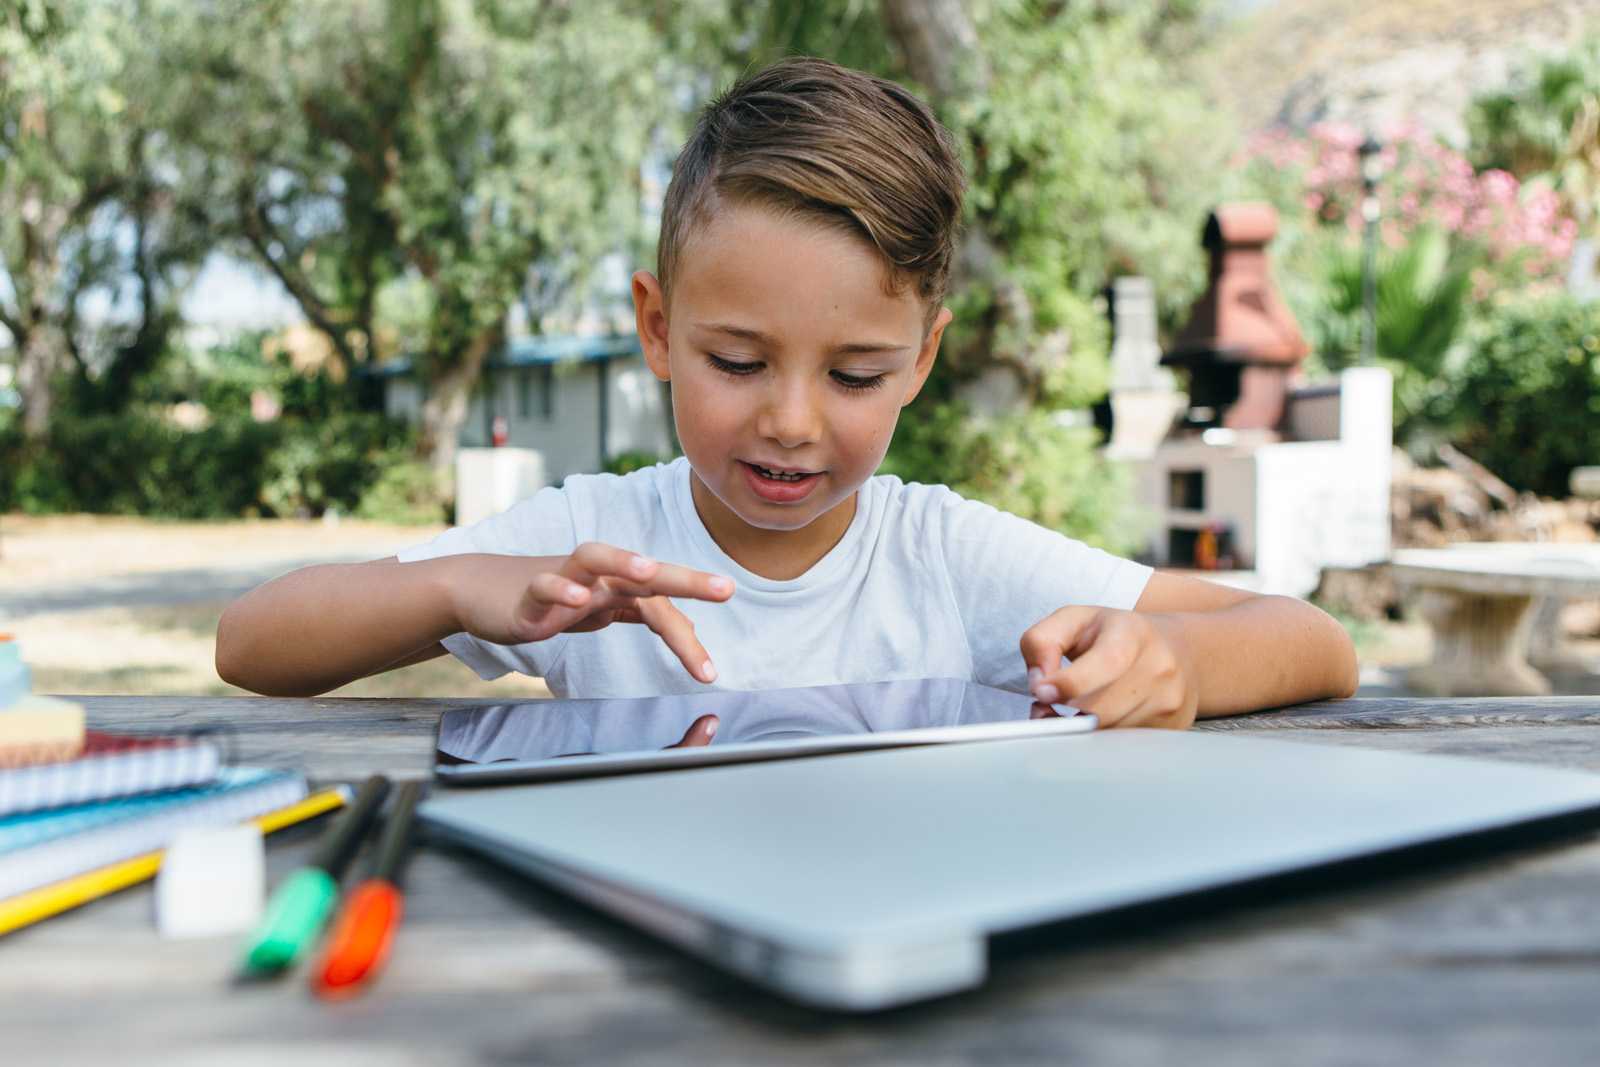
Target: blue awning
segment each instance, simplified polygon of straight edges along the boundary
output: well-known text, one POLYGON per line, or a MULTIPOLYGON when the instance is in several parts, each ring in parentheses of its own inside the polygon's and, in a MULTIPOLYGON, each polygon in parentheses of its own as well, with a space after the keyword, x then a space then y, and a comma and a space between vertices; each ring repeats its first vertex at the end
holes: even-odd
MULTIPOLYGON (((582 336, 556 335, 516 338, 487 360, 486 370, 492 370, 556 364, 566 362, 606 362, 640 355, 642 351, 637 334, 612 336, 582 336)), ((356 374, 381 378, 405 377, 413 372, 413 360, 406 357, 388 361, 376 366, 360 366, 356 374)))

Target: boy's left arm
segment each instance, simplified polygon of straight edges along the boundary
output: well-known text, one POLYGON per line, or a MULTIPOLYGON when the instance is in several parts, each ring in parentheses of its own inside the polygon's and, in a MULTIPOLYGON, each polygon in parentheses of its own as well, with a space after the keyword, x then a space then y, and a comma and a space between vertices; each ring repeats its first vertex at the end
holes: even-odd
POLYGON ((1253 594, 1193 578, 1155 572, 1132 611, 1083 606, 1065 607, 1028 629, 1020 642, 1034 696, 1045 703, 1067 703, 1098 715, 1103 725, 1187 728, 1196 719, 1354 694, 1359 679, 1353 642, 1337 621, 1312 605, 1294 598, 1253 594))

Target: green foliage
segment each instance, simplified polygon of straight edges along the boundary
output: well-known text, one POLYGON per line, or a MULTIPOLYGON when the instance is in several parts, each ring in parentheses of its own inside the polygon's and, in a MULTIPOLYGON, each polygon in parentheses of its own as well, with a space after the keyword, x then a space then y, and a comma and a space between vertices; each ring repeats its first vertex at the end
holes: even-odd
POLYGON ((189 106, 173 125, 176 143, 222 170, 226 229, 240 246, 279 278, 349 366, 404 349, 425 377, 431 402, 422 409, 422 451, 448 459, 460 421, 450 398, 468 394, 533 268, 581 297, 593 263, 636 236, 641 224, 639 175, 654 123, 681 105, 659 79, 651 7, 623 0, 554 4, 525 0, 479 4, 432 0, 276 0, 226 0, 204 5, 165 0, 160 5, 178 88, 189 106))
MULTIPOLYGON (((1428 431, 1432 414, 1448 384, 1439 377, 1467 319, 1472 273, 1478 262, 1468 246, 1452 242, 1441 230, 1430 228, 1414 231, 1400 248, 1382 250, 1376 258, 1376 356, 1395 377, 1395 428, 1400 439, 1428 431)), ((1360 245, 1331 234, 1323 243, 1324 285, 1315 301, 1304 309, 1308 338, 1327 369, 1335 372, 1358 362, 1364 327, 1362 253, 1360 245)))
POLYGON ((441 503, 442 495, 435 470, 430 464, 412 459, 399 458, 390 451, 380 458, 380 474, 362 493, 355 511, 356 517, 374 521, 403 524, 428 524, 449 520, 447 510, 441 503))
POLYGON ((1533 60, 1515 73, 1508 87, 1475 98, 1467 117, 1473 162, 1480 168, 1501 168, 1523 179, 1540 178, 1555 186, 1580 221, 1592 222, 1600 193, 1600 37, 1591 36, 1568 52, 1533 60))
POLYGON ((46 439, 35 443, 16 440, 3 444, 5 479, 0 484, 0 506, 32 512, 83 511, 190 518, 236 516, 254 508, 276 431, 273 427, 239 418, 220 422, 196 431, 187 431, 145 414, 95 415, 53 419, 46 439))
POLYGON ((28 442, 15 434, 0 440, 0 508, 38 513, 75 511, 195 519, 236 517, 241 515, 314 516, 331 509, 355 512, 368 486, 380 480, 404 433, 382 415, 349 414, 316 421, 293 419, 257 423, 244 413, 223 417, 200 429, 184 429, 148 412, 55 418, 44 441, 28 442))
POLYGON ((1151 3, 1042 5, 1018 0, 1001 0, 979 6, 978 27, 994 80, 986 95, 950 106, 943 117, 970 146, 971 205, 976 221, 998 237, 1034 302, 1042 332, 1070 319, 1066 303, 1091 298, 1116 274, 1139 273, 1151 278, 1168 322, 1183 310, 1204 282, 1204 259, 1196 237, 1216 194, 1211 176, 1222 168, 1230 132, 1200 95, 1173 77, 1184 57, 1161 51, 1150 43, 1166 15, 1166 5, 1151 3))
POLYGON ((1501 304, 1469 330, 1464 360, 1447 372, 1451 390, 1441 407, 1449 413, 1452 436, 1460 448, 1518 489, 1565 497, 1572 467, 1594 463, 1600 455, 1600 305, 1580 303, 1564 295, 1501 304))
MULTIPOLYGON (((1025 0, 989 0, 967 6, 978 37, 971 54, 942 57, 959 68, 984 71, 988 82, 977 92, 953 92, 947 99, 920 87, 955 137, 968 172, 967 249, 980 244, 994 259, 993 267, 958 267, 948 302, 955 315, 922 398, 905 413, 884 469, 908 479, 937 482, 1093 543, 1126 550, 1139 543, 1125 505, 1126 485, 1096 454, 1093 432, 1058 426, 1048 410, 1085 407, 1104 396, 1109 381, 1108 334, 1100 291, 1117 274, 1141 273, 1154 279, 1164 322, 1171 326, 1205 281, 1198 236, 1229 139, 1220 117, 1175 75, 1200 31, 1194 2, 1142 0, 1118 4, 1042 4, 1025 0), (1002 415, 975 423, 962 402, 965 385, 1001 365, 1017 373, 1022 403, 1002 415)), ((915 85, 881 19, 864 19, 860 0, 740 3, 753 43, 746 55, 758 60, 793 51, 815 53, 915 85), (851 26, 841 44, 830 35, 851 26)))
POLYGON ((119 412, 132 383, 151 366, 180 326, 178 296, 215 241, 204 216, 206 174, 180 165, 164 136, 171 100, 160 51, 145 46, 142 6, 107 0, 29 0, 0 7, 0 203, 24 209, 0 211, 0 319, 19 370, 26 427, 42 431, 65 384, 79 411, 119 412))
MULTIPOLYGON (((414 451, 414 431, 397 421, 356 407, 356 391, 323 373, 307 374, 293 370, 286 357, 262 361, 257 337, 246 336, 205 352, 171 352, 138 382, 123 412, 58 410, 42 440, 26 441, 15 427, 0 433, 0 506, 35 512, 77 511, 187 518, 218 518, 242 515, 313 516, 332 510, 348 513, 358 510, 371 488, 386 482, 377 504, 398 515, 396 467, 404 466, 414 451), (251 415, 252 395, 263 393, 282 409, 278 418, 258 423, 251 415), (197 428, 184 428, 170 414, 181 403, 203 420, 197 428)), ((436 501, 425 521, 437 521, 441 511, 436 501)))
POLYGON ((269 514, 281 516, 316 516, 331 510, 347 513, 358 510, 366 494, 407 450, 411 431, 377 413, 342 412, 317 418, 284 417, 277 423, 283 431, 266 459, 259 495, 261 507, 269 514))
POLYGON ((608 457, 604 467, 606 472, 620 475, 670 461, 675 457, 644 451, 627 451, 608 457))
POLYGON ((1097 451, 1098 435, 1093 429, 1060 425, 1049 412, 1029 411, 992 420, 974 421, 958 403, 944 403, 904 413, 881 471, 911 482, 946 485, 963 496, 982 501, 1108 551, 1129 553, 1142 544, 1142 524, 1128 502, 1127 472, 1104 460, 1097 451))

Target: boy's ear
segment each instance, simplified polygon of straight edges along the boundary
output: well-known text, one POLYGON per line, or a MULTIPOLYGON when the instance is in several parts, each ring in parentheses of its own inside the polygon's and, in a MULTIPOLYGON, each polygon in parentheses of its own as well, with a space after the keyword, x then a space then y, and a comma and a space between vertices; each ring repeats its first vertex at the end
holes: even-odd
POLYGON ((953 319, 953 312, 947 307, 941 307, 917 355, 914 365, 914 373, 911 385, 901 403, 902 407, 909 405, 921 391, 933 367, 944 330, 953 319))
POLYGON ((636 327, 645 360, 652 373, 661 381, 671 380, 668 357, 668 326, 665 312, 666 304, 663 290, 657 278, 649 272, 641 270, 633 273, 631 285, 636 314, 636 327))

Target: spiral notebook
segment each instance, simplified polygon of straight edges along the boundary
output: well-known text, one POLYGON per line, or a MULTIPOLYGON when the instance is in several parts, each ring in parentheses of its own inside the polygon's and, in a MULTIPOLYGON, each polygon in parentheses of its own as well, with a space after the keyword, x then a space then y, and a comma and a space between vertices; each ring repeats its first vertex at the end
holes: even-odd
POLYGON ((227 767, 208 785, 10 816, 0 818, 0 900, 139 854, 165 848, 179 830, 236 823, 297 802, 308 794, 304 778, 297 773, 256 768, 227 767))
POLYGON ((210 738, 199 736, 138 737, 91 730, 86 733, 82 749, 73 758, 58 761, 41 752, 22 753, 0 747, 0 817, 46 809, 203 784, 216 780, 223 761, 220 745, 210 738))

